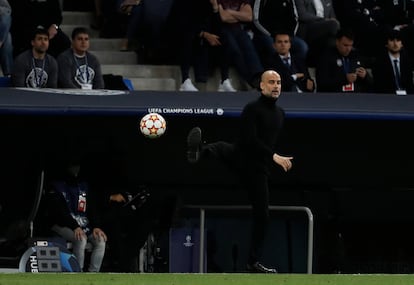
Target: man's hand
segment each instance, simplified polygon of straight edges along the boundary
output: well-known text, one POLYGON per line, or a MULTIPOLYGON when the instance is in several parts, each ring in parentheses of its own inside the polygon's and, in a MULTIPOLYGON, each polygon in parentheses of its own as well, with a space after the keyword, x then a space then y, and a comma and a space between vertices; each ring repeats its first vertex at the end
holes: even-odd
POLYGON ((75 240, 81 240, 85 239, 85 240, 87 239, 86 235, 82 229, 81 227, 78 227, 74 230, 75 240))
POLYGON ((57 29, 57 25, 53 24, 48 28, 49 38, 49 39, 53 39, 56 35, 58 33, 57 29))
POLYGON ((105 233, 99 228, 94 228, 92 233, 94 238, 98 240, 104 240, 105 242, 107 241, 107 237, 105 233))
POLYGON ((203 32, 203 36, 211 46, 217 46, 221 45, 220 39, 219 36, 208 32, 203 32))
POLYGON ((273 153, 273 161, 277 164, 281 166, 284 170, 286 172, 290 170, 292 168, 292 164, 291 160, 294 158, 290 156, 289 157, 285 156, 282 156, 275 153, 274 155, 273 153))
POLYGON ((110 201, 117 202, 119 203, 124 202, 126 201, 123 195, 119 193, 115 194, 110 195, 110 201))
POLYGON ((347 74, 346 75, 346 76, 348 83, 352 83, 356 81, 357 79, 357 74, 355 73, 349 73, 347 74))
POLYGON ((314 81, 310 79, 307 79, 306 85, 306 89, 309 91, 313 91, 314 89, 314 81))
POLYGON ((357 69, 356 67, 356 75, 361 78, 365 78, 367 74, 367 73, 366 69, 362 67, 358 67, 357 69))

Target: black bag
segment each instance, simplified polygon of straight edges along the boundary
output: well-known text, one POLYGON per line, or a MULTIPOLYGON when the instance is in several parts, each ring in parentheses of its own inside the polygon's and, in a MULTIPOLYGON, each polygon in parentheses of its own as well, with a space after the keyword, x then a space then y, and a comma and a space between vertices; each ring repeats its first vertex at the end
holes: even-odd
POLYGON ((104 74, 103 77, 105 88, 105 89, 112 90, 129 90, 128 86, 126 85, 124 81, 123 76, 119 75, 108 74, 104 74))

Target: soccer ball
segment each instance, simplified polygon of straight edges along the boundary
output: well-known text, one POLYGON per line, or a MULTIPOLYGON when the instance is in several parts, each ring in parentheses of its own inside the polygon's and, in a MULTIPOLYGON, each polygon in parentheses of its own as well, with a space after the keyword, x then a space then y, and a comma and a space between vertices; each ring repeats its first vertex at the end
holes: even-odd
POLYGON ((159 137, 165 133, 166 129, 166 121, 161 115, 157 113, 148 113, 150 114, 147 114, 141 119, 140 124, 140 130, 143 135, 148 138, 154 139, 159 137))

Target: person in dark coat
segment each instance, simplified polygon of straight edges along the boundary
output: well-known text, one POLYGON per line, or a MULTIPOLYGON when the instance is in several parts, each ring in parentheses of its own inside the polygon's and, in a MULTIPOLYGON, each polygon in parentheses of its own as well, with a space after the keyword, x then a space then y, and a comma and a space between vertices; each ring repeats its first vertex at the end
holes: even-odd
POLYGON ((56 57, 62 52, 70 47, 71 43, 69 38, 60 28, 63 19, 62 10, 58 0, 14 0, 9 2, 13 9, 11 31, 13 43, 14 54, 17 55, 27 49, 31 48, 30 43, 31 37, 34 30, 40 27, 46 29, 49 33, 49 37, 50 43, 48 53, 55 57, 56 57))
POLYGON ((235 144, 220 141, 202 145, 202 134, 199 126, 191 129, 187 137, 188 148, 187 153, 187 158, 190 163, 195 163, 204 159, 211 158, 225 164, 240 175, 241 182, 247 193, 252 207, 252 215, 253 223, 247 264, 247 268, 250 272, 261 273, 276 273, 276 269, 266 267, 260 261, 269 224, 269 181, 271 168, 277 166, 287 173, 292 167, 292 157, 278 154, 275 149, 284 121, 285 111, 276 104, 281 92, 281 77, 275 70, 267 70, 262 75, 260 81, 260 88, 261 92, 257 99, 249 103, 244 107, 241 116, 240 135, 235 144))
POLYGON ((413 70, 414 70, 411 59, 408 56, 403 46, 400 32, 395 30, 390 32, 387 36, 385 47, 382 54, 376 58, 376 61, 373 67, 374 88, 375 92, 383 93, 412 94, 414 93, 413 77, 413 70))
POLYGON ((315 84, 309 73, 308 69, 306 65, 306 60, 290 52, 291 48, 291 37, 285 33, 279 33, 275 35, 274 45, 274 51, 272 55, 265 63, 265 67, 268 69, 275 69, 280 75, 283 83, 282 87, 282 91, 303 92, 313 92, 315 89, 315 84))
POLYGON ((362 61, 357 52, 353 47, 354 35, 352 31, 347 29, 342 29, 337 33, 336 40, 336 46, 329 49, 321 55, 316 64, 316 80, 318 92, 370 92, 372 89, 372 78, 363 65, 362 61))

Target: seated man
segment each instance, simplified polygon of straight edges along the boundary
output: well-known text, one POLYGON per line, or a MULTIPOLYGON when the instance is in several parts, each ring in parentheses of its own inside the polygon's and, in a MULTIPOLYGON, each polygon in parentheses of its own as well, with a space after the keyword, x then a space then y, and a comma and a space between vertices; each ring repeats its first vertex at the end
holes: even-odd
POLYGON ((245 25, 251 24, 253 20, 253 12, 249 0, 217 0, 218 10, 222 25, 222 43, 226 48, 226 56, 233 65, 244 80, 247 83, 254 88, 258 88, 259 81, 260 76, 263 71, 263 67, 255 47, 248 33, 245 29, 245 25))
POLYGON ((31 42, 32 48, 18 55, 15 60, 12 73, 12 85, 15 87, 44 88, 57 88, 57 76, 58 68, 56 60, 52 56, 47 53, 49 45, 49 33, 44 29, 35 29, 31 42))
POLYGON ((309 47, 308 56, 308 65, 314 66, 315 61, 324 50, 326 48, 334 45, 335 35, 340 27, 340 24, 336 17, 336 14, 333 8, 332 0, 295 0, 298 14, 299 24, 297 35, 306 41, 309 47))
POLYGON ((401 35, 399 31, 393 30, 388 33, 384 50, 382 54, 376 58, 373 68, 374 86, 375 92, 384 93, 395 93, 401 95, 414 93, 413 74, 414 68, 411 61, 403 47, 401 35))
POLYGON ((220 21, 217 1, 204 0, 200 1, 188 0, 177 0, 174 3, 169 19, 172 30, 171 35, 174 37, 169 41, 177 41, 179 59, 179 63, 181 71, 182 82, 179 91, 199 91, 193 84, 190 77, 190 68, 193 67, 194 73, 194 78, 196 83, 206 83, 209 79, 209 71, 220 65, 221 81, 218 87, 218 91, 225 91, 232 92, 236 91, 232 85, 229 76, 229 62, 225 56, 226 46, 222 44, 220 29, 220 21), (182 17, 182 11, 187 9, 191 12, 188 17, 182 17))
POLYGON ((72 48, 67 50, 59 55, 57 59, 59 68, 58 82, 58 86, 62 88, 94 89, 104 89, 104 82, 100 63, 97 57, 88 51, 90 46, 89 39, 89 35, 88 30, 82 27, 78 27, 73 30, 72 35, 72 48))
POLYGON ((121 192, 113 191, 115 192, 105 193, 105 214, 103 226, 109 237, 108 243, 110 251, 108 252, 111 263, 111 271, 118 272, 139 272, 139 256, 140 250, 144 245, 147 240, 148 236, 153 230, 154 217, 155 207, 148 208, 147 200, 149 195, 144 188, 137 193, 121 192))
POLYGON ((301 38, 296 35, 299 26, 297 9, 294 0, 285 0, 281 1, 277 0, 255 0, 254 3, 253 12, 254 34, 253 41, 262 59, 267 57, 271 54, 273 54, 274 48, 273 50, 274 37, 272 33, 276 31, 285 32, 292 36, 291 41, 292 48, 291 52, 302 59, 306 59, 308 50, 308 44, 301 38))
POLYGON ((382 5, 384 13, 385 21, 385 31, 390 30, 396 30, 400 31, 400 35, 402 43, 411 60, 414 60, 414 1, 398 0, 394 0, 392 1, 382 1, 382 5))
POLYGON ((52 231, 58 235, 73 243, 73 252, 79 263, 81 269, 84 270, 85 250, 88 241, 92 243, 93 247, 90 263, 87 271, 92 272, 99 272, 103 261, 107 239, 106 235, 97 224, 97 218, 94 212, 93 201, 90 197, 88 184, 79 178, 80 164, 76 159, 67 163, 62 177, 52 182, 48 194, 48 214, 52 231))
POLYGON ((336 46, 329 49, 319 57, 316 67, 316 79, 318 92, 370 92, 372 89, 372 78, 362 64, 361 60, 353 48, 354 36, 352 32, 353 31, 341 29, 337 34, 336 39, 336 46))
POLYGON ((274 43, 274 53, 265 63, 265 67, 268 69, 273 69, 279 73, 284 84, 282 86, 282 91, 305 92, 313 92, 315 89, 315 85, 313 80, 310 75, 304 59, 291 53, 291 37, 285 33, 276 33, 274 43))

